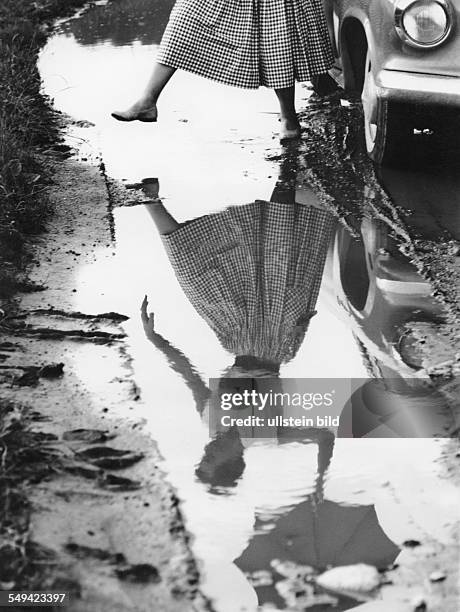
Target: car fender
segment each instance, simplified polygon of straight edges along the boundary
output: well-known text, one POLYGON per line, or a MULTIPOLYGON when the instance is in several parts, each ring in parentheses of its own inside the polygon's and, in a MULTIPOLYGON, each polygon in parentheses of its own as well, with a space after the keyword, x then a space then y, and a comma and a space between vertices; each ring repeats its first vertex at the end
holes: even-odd
POLYGON ((396 35, 394 27, 394 5, 392 0, 373 0, 350 3, 336 3, 335 7, 345 5, 339 16, 339 25, 337 45, 342 61, 342 68, 345 88, 349 91, 361 92, 364 80, 364 74, 366 55, 369 49, 374 75, 380 70, 392 53, 393 39, 396 35), (386 43, 382 45, 382 35, 386 43))
POLYGON ((343 16, 340 22, 338 34, 338 49, 342 63, 344 86, 347 91, 361 92, 364 80, 364 71, 366 54, 368 49, 372 55, 375 51, 375 43, 369 18, 365 11, 359 7, 353 6, 343 16))

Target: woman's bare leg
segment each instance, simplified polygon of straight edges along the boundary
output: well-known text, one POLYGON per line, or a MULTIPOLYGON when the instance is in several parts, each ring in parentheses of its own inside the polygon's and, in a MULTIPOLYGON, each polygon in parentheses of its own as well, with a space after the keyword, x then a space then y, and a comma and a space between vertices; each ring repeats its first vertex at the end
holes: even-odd
POLYGON ((156 226, 160 235, 169 235, 180 227, 176 220, 174 218, 167 210, 164 206, 161 201, 159 201, 150 203, 145 205, 156 226))
POLYGON ((270 202, 289 204, 295 204, 296 196, 296 187, 298 168, 298 147, 294 140, 290 147, 285 147, 285 151, 279 173, 279 177, 270 199, 270 202))
POLYGON ((116 111, 112 113, 113 117, 121 121, 129 121, 138 120, 146 122, 153 122, 157 120, 157 109, 156 104, 159 97, 164 88, 175 72, 175 68, 158 63, 156 63, 151 76, 144 92, 140 99, 128 109, 124 111, 116 111))
POLYGON ((279 89, 274 89, 280 104, 281 125, 280 138, 282 140, 297 138, 300 136, 300 126, 295 107, 295 87, 290 87, 279 89))
POLYGON ((154 178, 143 179, 142 190, 147 199, 146 203, 146 207, 158 230, 161 235, 166 235, 171 233, 178 229, 179 225, 173 217, 167 210, 159 198, 159 181, 154 178))

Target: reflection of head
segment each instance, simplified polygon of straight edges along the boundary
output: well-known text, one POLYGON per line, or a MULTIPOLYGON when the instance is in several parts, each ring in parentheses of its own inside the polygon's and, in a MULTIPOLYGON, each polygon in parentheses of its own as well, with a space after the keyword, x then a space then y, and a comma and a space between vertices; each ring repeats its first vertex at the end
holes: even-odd
POLYGON ((237 481, 241 476, 244 470, 245 466, 243 455, 244 448, 241 442, 237 428, 232 428, 225 432, 218 433, 215 439, 208 443, 205 449, 204 455, 195 471, 196 476, 204 483, 223 487, 236 486, 237 481))

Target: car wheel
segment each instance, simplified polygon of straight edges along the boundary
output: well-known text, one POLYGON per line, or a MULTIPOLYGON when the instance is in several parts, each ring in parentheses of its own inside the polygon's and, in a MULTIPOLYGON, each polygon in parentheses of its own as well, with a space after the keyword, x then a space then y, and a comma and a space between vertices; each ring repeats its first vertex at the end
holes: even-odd
POLYGON ((401 106, 378 97, 378 90, 373 76, 371 59, 369 51, 367 53, 362 94, 362 101, 364 116, 364 131, 367 153, 374 162, 381 164, 389 164, 402 158, 406 151, 413 131, 407 110, 401 106))

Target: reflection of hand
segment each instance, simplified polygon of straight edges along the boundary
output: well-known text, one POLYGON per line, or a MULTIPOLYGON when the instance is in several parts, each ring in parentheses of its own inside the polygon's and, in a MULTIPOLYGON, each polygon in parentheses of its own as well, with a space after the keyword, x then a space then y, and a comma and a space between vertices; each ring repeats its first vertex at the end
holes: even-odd
POLYGON ((153 335, 155 331, 154 326, 154 312, 147 313, 148 304, 148 300, 147 296, 145 296, 142 303, 141 308, 141 317, 145 333, 149 337, 153 335))

